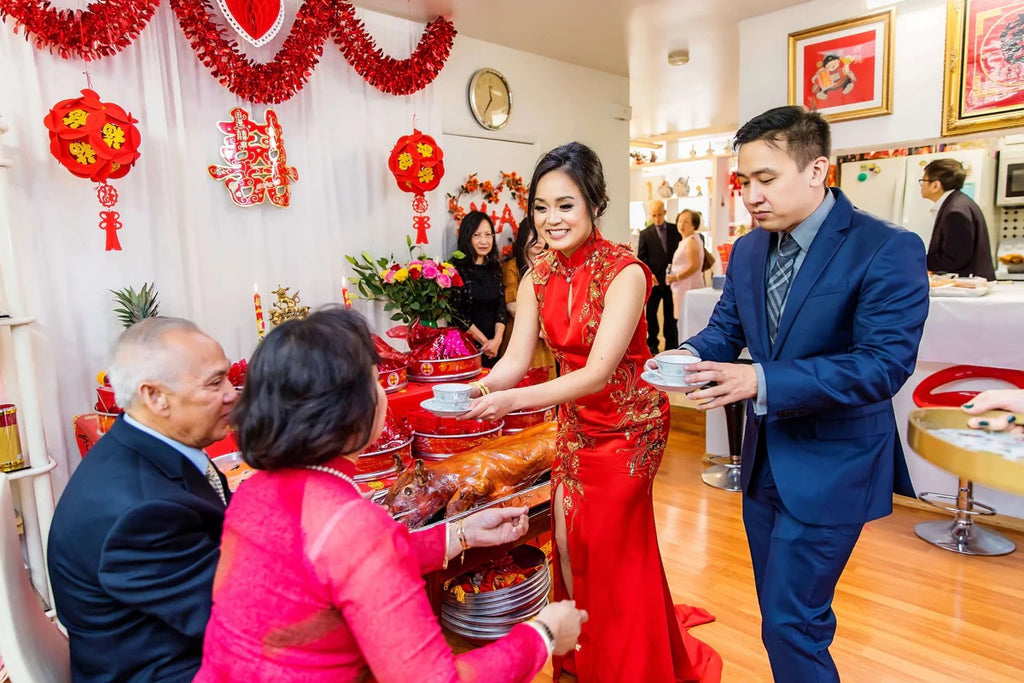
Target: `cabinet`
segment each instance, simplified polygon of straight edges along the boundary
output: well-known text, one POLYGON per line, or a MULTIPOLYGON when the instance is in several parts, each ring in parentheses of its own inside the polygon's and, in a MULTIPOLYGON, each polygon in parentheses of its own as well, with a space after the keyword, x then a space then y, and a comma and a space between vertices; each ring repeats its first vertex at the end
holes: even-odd
POLYGON ((40 596, 52 606, 45 560, 45 546, 54 507, 54 500, 49 473, 56 466, 47 453, 39 395, 36 389, 36 370, 33 352, 33 319, 24 310, 7 206, 8 175, 11 161, 4 156, 3 137, 8 128, 0 116, 0 286, 0 313, 8 317, 0 317, 0 403, 12 403, 16 405, 23 459, 28 467, 7 475, 11 483, 18 515, 22 518, 24 531, 23 539, 32 581, 40 596))

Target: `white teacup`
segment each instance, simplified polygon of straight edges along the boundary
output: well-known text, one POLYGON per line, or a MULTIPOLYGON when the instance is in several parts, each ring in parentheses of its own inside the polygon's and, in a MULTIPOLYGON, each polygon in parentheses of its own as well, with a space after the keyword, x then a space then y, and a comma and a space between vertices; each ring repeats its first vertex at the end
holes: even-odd
POLYGON ((680 354, 670 354, 662 353, 646 362, 646 369, 656 372, 663 378, 674 384, 685 384, 685 378, 691 371, 689 365, 702 361, 697 357, 680 354))
POLYGON ((435 400, 444 405, 455 409, 469 406, 470 400, 471 386, 463 383, 443 383, 433 386, 433 393, 435 400))

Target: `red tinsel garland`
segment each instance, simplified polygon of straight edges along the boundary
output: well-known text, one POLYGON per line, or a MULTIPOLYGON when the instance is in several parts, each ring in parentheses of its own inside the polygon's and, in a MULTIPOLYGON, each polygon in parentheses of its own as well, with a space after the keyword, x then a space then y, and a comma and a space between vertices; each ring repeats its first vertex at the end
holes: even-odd
POLYGON ((225 31, 214 24, 206 2, 202 0, 170 0, 183 33, 189 41, 198 58, 229 91, 248 101, 261 104, 285 102, 304 86, 322 54, 324 42, 331 29, 340 19, 339 3, 319 0, 305 0, 298 11, 292 28, 283 45, 271 61, 263 64, 255 62, 238 51, 236 43, 224 37, 225 31))
POLYGON ((87 61, 113 55, 133 43, 152 17, 159 0, 98 0, 89 4, 85 11, 52 8, 48 0, 0 0, 0 20, 10 17, 14 20, 14 33, 23 28, 27 40, 32 41, 37 49, 48 49, 64 59, 80 56, 87 61))
MULTIPOLYGON (((278 103, 288 100, 303 87, 321 57, 325 40, 333 33, 336 44, 349 62, 366 81, 382 92, 397 95, 408 95, 420 90, 432 82, 443 67, 450 53, 456 31, 450 20, 440 17, 428 24, 415 50, 408 59, 399 60, 382 53, 357 17, 353 6, 343 0, 306 0, 299 9, 289 36, 271 61, 261 64, 245 56, 213 20, 207 0, 170 0, 182 31, 200 60, 229 91, 248 101, 261 104, 278 103)), ((85 12, 52 9, 48 0, 0 0, 0 18, 13 17, 15 33, 21 28, 38 49, 48 48, 66 59, 79 56, 87 60, 113 55, 132 43, 151 18, 159 0, 96 0, 85 12)))
POLYGON ((418 91, 430 84, 442 69, 450 53, 456 31, 452 22, 441 16, 428 24, 415 50, 408 59, 400 60, 383 54, 366 31, 364 25, 355 15, 355 8, 345 1, 342 5, 342 20, 334 35, 335 42, 351 66, 372 86, 385 93, 396 95, 407 95, 418 91))

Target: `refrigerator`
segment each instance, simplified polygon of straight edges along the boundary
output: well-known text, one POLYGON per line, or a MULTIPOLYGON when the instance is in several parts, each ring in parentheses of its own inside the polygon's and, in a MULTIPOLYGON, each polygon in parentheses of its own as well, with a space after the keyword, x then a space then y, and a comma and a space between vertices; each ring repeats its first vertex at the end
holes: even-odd
POLYGON ((922 177, 924 167, 934 159, 953 158, 963 163, 968 173, 962 191, 977 202, 985 217, 993 249, 998 242, 997 217, 994 203, 996 166, 993 153, 986 149, 967 149, 842 163, 840 171, 840 187, 857 207, 902 226, 920 236, 927 247, 930 240, 934 221, 931 211, 934 203, 921 197, 918 180, 922 177))

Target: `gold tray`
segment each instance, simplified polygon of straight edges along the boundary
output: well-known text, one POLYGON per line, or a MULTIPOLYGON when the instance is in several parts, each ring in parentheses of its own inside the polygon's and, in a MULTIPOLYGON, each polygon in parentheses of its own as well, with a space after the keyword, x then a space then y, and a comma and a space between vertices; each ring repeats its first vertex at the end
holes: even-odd
POLYGON ((928 461, 958 476, 986 486, 1024 496, 1024 460, 1010 460, 996 453, 985 451, 963 449, 934 435, 931 430, 942 429, 968 429, 967 420, 972 417, 995 417, 1007 414, 1002 411, 991 411, 975 415, 968 415, 958 408, 929 408, 913 410, 909 416, 908 441, 912 449, 928 461))

